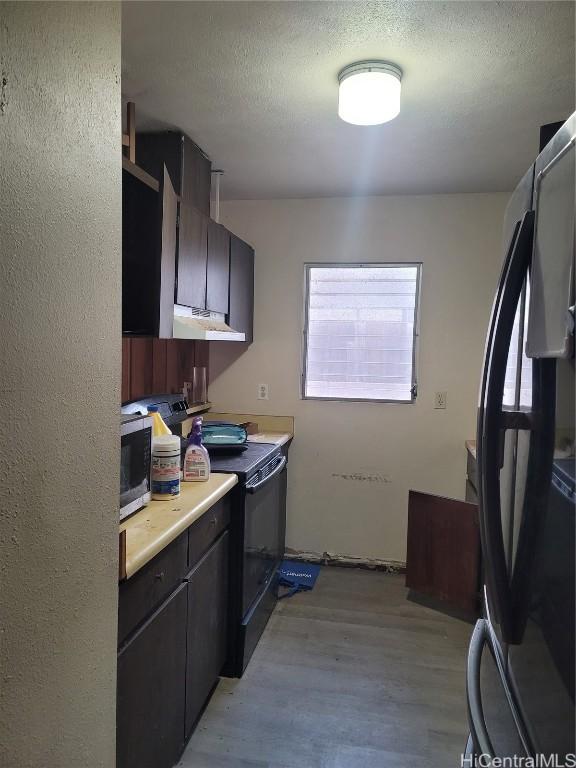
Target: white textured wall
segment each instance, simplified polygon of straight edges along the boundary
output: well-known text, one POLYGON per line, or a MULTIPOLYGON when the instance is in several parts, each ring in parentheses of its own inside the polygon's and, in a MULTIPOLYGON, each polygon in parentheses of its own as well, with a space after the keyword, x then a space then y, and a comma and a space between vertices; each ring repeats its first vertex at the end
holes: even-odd
POLYGON ((117 617, 118 413, 120 382, 121 187, 120 142, 120 9, 117 3, 0 3, 0 66, 4 82, 0 96, 0 766, 7 768, 112 768, 115 763, 115 654, 117 617))
POLYGON ((287 545, 296 549, 399 561, 405 561, 408 492, 410 488, 463 498, 465 479, 465 440, 474 437, 478 386, 486 327, 501 261, 500 235, 507 194, 223 202, 222 221, 256 248, 255 340, 245 353, 232 343, 211 343, 211 399, 218 410, 294 415, 296 436, 290 455, 287 545), (416 405, 300 401, 300 384, 304 262, 381 261, 423 261, 419 366, 419 394, 416 405), (448 410, 433 410, 434 391, 448 391, 448 410), (385 482, 343 479, 335 475, 357 473, 380 475, 385 482), (270 401, 256 400, 257 383, 269 383, 270 401))

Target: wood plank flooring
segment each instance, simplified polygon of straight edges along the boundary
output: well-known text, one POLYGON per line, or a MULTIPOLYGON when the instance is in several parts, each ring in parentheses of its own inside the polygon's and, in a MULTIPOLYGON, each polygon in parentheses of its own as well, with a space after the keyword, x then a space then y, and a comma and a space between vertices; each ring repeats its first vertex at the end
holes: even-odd
POLYGON ((321 572, 314 590, 280 602, 241 681, 222 678, 179 764, 180 768, 414 768, 457 768, 467 735, 465 692, 465 658, 472 626, 407 600, 403 576, 326 566, 321 572))

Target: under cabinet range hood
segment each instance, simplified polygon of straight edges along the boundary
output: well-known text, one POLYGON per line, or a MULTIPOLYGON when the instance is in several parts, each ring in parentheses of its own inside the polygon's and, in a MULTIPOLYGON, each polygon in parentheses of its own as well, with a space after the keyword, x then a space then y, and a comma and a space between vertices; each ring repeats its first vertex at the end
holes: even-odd
POLYGON ((245 342, 245 336, 244 332, 238 332, 225 323, 225 315, 218 313, 195 309, 181 305, 175 304, 173 322, 173 338, 184 339, 214 341, 232 341, 245 342))

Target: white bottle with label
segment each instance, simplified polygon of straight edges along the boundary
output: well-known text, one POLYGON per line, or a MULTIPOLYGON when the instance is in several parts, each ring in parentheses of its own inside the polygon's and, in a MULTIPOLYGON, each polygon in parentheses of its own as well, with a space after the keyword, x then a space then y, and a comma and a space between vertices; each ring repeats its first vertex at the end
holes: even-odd
POLYGON ((178 496, 180 492, 180 438, 176 435, 169 434, 155 437, 152 442, 151 481, 152 498, 156 500, 169 500, 178 496))
POLYGON ((210 476, 210 458, 207 450, 202 444, 202 418, 198 417, 193 420, 192 430, 189 436, 189 442, 185 454, 183 472, 183 481, 207 481, 210 476))

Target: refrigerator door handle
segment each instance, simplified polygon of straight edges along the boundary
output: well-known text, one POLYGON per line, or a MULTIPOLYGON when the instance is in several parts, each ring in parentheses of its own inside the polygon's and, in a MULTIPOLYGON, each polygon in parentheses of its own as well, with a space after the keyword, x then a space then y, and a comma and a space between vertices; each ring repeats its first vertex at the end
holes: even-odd
POLYGON ((467 739, 464 751, 461 762, 463 767, 464 766, 472 768, 475 764, 475 754, 473 738, 471 732, 467 739))
POLYGON ((475 753, 495 758, 495 752, 486 725, 482 704, 480 678, 482 655, 487 639, 487 625, 485 619, 479 619, 476 624, 473 631, 468 652, 466 676, 467 699, 470 730, 475 753))
POLYGON ((472 751, 474 756, 486 755, 494 759, 495 753, 485 720, 481 692, 481 667, 484 648, 487 645, 496 666, 500 682, 521 744, 526 756, 534 755, 535 751, 520 715, 517 699, 507 679, 504 660, 497 641, 490 626, 489 621, 485 619, 479 619, 474 627, 468 653, 466 679, 468 712, 470 729, 470 736, 467 746, 467 751, 472 741, 472 751))
MULTIPOLYGON (((478 462, 480 531, 485 565, 486 579, 496 619, 500 624, 505 642, 514 642, 512 600, 501 519, 500 490, 500 473, 502 457, 502 434, 515 422, 503 410, 503 394, 508 355, 516 311, 531 260, 534 228, 534 211, 527 211, 517 228, 503 270, 492 312, 484 362, 477 430, 477 458, 478 462)), ((532 420, 526 419, 526 425, 531 429, 532 420)))
POLYGON ((534 431, 531 436, 528 457, 524 498, 516 554, 511 582, 511 593, 513 597, 513 630, 510 642, 517 644, 522 642, 530 608, 530 598, 531 592, 529 585, 534 567, 534 552, 544 516, 542 512, 547 506, 553 466, 556 418, 556 362, 553 358, 532 360, 532 386, 534 431))

